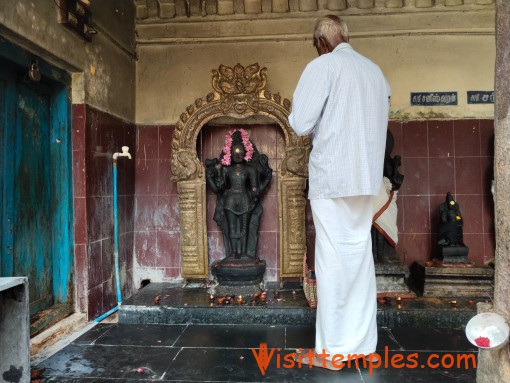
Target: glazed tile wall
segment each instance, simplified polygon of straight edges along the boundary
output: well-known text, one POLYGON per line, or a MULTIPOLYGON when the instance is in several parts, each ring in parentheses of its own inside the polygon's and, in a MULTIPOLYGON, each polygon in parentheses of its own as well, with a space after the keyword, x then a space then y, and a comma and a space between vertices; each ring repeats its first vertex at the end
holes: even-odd
MULTIPOLYGON (((78 311, 87 312, 89 321, 117 305, 115 286, 113 252, 113 186, 112 153, 121 151, 123 145, 129 146, 133 154, 136 140, 134 125, 126 122, 86 105, 73 105, 73 169, 75 268, 76 297, 78 311)), ((134 203, 135 168, 134 161, 121 158, 118 162, 118 188, 119 240, 119 252, 121 276, 121 284, 124 298, 132 295, 134 203)))
POLYGON ((179 210, 176 183, 171 180, 170 164, 171 152, 170 145, 173 132, 173 126, 139 126, 137 132, 135 183, 134 241, 134 279, 135 287, 140 287, 141 279, 166 280, 178 278, 180 274, 179 210))
MULTIPOLYGON (((494 217, 490 183, 492 179, 493 147, 493 120, 466 120, 432 121, 391 121, 389 127, 395 138, 394 154, 402 155, 401 173, 405 175, 404 183, 399 193, 397 203, 399 208, 398 221, 399 234, 398 253, 407 266, 418 260, 428 260, 435 256, 436 248, 439 204, 444 201, 446 193, 450 191, 458 201, 465 221, 464 240, 470 249, 469 260, 482 263, 490 261, 494 255, 494 217)), ((165 280, 178 279, 180 275, 178 198, 176 184, 171 180, 170 163, 171 153, 170 144, 174 126, 139 126, 137 131, 134 240, 135 270, 134 284, 140 283, 142 279, 165 280)), ((234 128, 245 128, 260 152, 268 155, 273 172, 272 183, 262 202, 264 210, 259 236, 259 256, 267 261, 268 269, 267 279, 273 281, 278 279, 279 269, 279 239, 276 171, 284 154, 284 137, 278 125, 263 125, 204 126, 198 138, 196 147, 201 161, 219 156, 227 130, 234 128)), ((207 190, 207 210, 208 244, 210 263, 223 257, 223 239, 217 224, 212 220, 216 195, 207 190)), ((313 220, 307 208, 307 239, 309 252, 313 257, 314 237, 313 220)))
POLYGON ((398 253, 408 266, 415 261, 428 260, 436 256, 437 228, 439 221, 439 206, 445 199, 446 194, 449 190, 459 203, 464 222, 464 242, 470 248, 468 260, 479 263, 486 263, 493 259, 495 242, 494 231, 494 205, 490 189, 493 176, 494 137, 493 120, 474 120, 425 121, 391 122, 389 127, 395 138, 395 146, 393 154, 402 154, 402 163, 401 172, 405 177, 397 202, 399 209, 398 223, 399 233, 398 253))

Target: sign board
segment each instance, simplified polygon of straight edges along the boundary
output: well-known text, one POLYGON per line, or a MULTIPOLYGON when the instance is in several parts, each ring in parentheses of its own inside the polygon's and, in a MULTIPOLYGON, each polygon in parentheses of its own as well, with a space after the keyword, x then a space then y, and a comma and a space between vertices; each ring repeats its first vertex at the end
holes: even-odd
POLYGON ((470 104, 494 104, 494 91, 467 91, 467 103, 470 104))
POLYGON ((457 92, 412 92, 410 97, 411 101, 411 105, 416 106, 442 106, 457 105, 458 101, 457 92))

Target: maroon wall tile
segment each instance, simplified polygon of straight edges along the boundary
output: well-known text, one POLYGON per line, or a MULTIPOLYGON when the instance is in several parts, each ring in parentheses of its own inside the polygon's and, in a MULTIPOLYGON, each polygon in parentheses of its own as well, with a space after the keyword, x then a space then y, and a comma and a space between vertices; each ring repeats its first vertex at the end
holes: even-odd
POLYGON ((276 160, 272 162, 274 163, 269 162, 269 166, 273 169, 272 176, 269 184, 266 190, 265 195, 270 196, 268 195, 273 195, 277 196, 278 194, 278 178, 276 168, 276 160))
POLYGON ((85 108, 86 110, 85 104, 72 104, 72 140, 73 150, 85 150, 86 117, 85 108))
MULTIPOLYGON (((444 203, 446 199, 446 192, 441 195, 429 195, 430 216, 431 228, 431 233, 437 233, 438 230, 438 226, 440 222, 440 205, 444 203)), ((455 199, 455 194, 452 193, 452 194, 455 199)))
POLYGON ((482 223, 483 214, 482 210, 483 196, 481 195, 457 195, 456 201, 459 205, 461 214, 464 222, 463 229, 464 234, 470 233, 473 234, 478 234, 483 233, 483 221, 482 223))
POLYGON ((165 268, 163 269, 164 273, 164 277, 168 279, 173 279, 178 278, 181 276, 180 267, 174 267, 170 268, 165 268))
POLYGON ((464 241, 465 245, 469 248, 468 259, 470 262, 474 262, 480 264, 484 263, 485 255, 484 234, 464 234, 464 241))
POLYGON ((171 170, 171 159, 160 159, 157 164, 158 168, 157 181, 157 195, 178 195, 177 187, 177 183, 171 179, 172 175, 171 170))
POLYGON ((114 244, 112 238, 107 238, 101 241, 102 250, 101 248, 102 260, 102 281, 106 281, 114 277, 115 272, 114 271, 114 244))
POLYGON ((117 294, 115 284, 113 279, 109 279, 104 282, 103 283, 103 287, 102 291, 103 311, 105 312, 117 306, 117 294))
POLYGON ((405 264, 409 267, 413 262, 426 261, 430 259, 431 249, 431 234, 405 234, 402 235, 404 242, 405 249, 404 252, 404 256, 405 264))
POLYGON ((429 181, 430 179, 429 190, 430 194, 439 194, 443 195, 450 191, 451 193, 455 193, 455 178, 454 157, 450 158, 429 158, 429 181))
POLYGON ((136 147, 136 158, 140 160, 155 159, 159 158, 159 126, 147 126, 145 127, 138 127, 138 141, 136 147))
POLYGON ((155 159, 146 159, 148 160, 138 158, 136 161, 135 177, 136 181, 135 188, 135 195, 139 196, 148 195, 156 195, 158 187, 158 178, 159 160, 155 159))
POLYGON ((171 157, 171 145, 174 129, 175 131, 175 126, 171 125, 163 125, 159 127, 159 147, 158 154, 159 152, 158 158, 164 160, 169 160, 171 157))
POLYGON ((157 231, 149 231, 147 232, 134 232, 134 250, 137 264, 141 267, 157 267, 156 263, 157 255, 157 231))
POLYGON ((261 202, 263 209, 263 211, 259 228, 259 231, 275 232, 279 230, 279 222, 278 215, 279 217, 278 208, 278 199, 276 195, 267 195, 263 197, 261 202))
POLYGON ((73 168, 72 172, 73 176, 73 195, 76 197, 86 197, 86 181, 85 150, 73 150, 72 154, 73 168))
POLYGON ((403 198, 404 208, 404 233, 421 234, 430 233, 429 210, 429 200, 428 196, 406 196, 403 198))
POLYGON ((433 158, 436 157, 454 157, 454 138, 453 121, 433 121, 428 121, 428 137, 429 143, 428 147, 429 151, 429 157, 433 158))
POLYGON ((102 260, 102 245, 101 241, 97 241, 93 242, 89 242, 87 251, 88 255, 88 284, 90 288, 98 285, 102 283, 103 279, 102 260))
POLYGON ((218 231, 212 232, 208 232, 207 238, 208 242, 208 246, 209 264, 211 264, 216 261, 223 259, 225 257, 224 250, 223 233, 218 231))
POLYGON ((157 196, 157 208, 154 215, 154 222, 156 230, 163 230, 175 232, 179 232, 179 199, 177 195, 173 195, 169 196, 157 196))
POLYGON ((144 232, 149 231, 156 230, 157 225, 155 221, 155 217, 159 208, 157 196, 147 196, 135 196, 135 221, 134 230, 137 232, 144 232))
POLYGON ((178 232, 158 231, 156 235, 157 237, 157 252, 158 256, 157 265, 159 267, 175 267, 180 264, 180 233, 178 232))
POLYGON ((465 156, 480 156, 480 135, 479 120, 455 120, 454 123, 455 157, 465 156))
POLYGON ((86 246, 85 244, 74 245, 74 258, 75 276, 75 280, 77 305, 79 312, 86 312, 88 299, 87 295, 88 283, 88 260, 86 246))
POLYGON ((87 317, 90 322, 95 319, 104 313, 103 306, 103 284, 100 284, 88 290, 87 294, 88 296, 88 302, 87 317))
POLYGON ((277 240, 277 236, 276 232, 259 232, 259 237, 257 249, 258 254, 259 258, 266 261, 266 268, 277 268, 277 259, 279 255, 277 240))
POLYGON ((86 202, 86 198, 73 198, 74 214, 74 244, 85 244, 87 237, 87 225, 86 202))
POLYGON ((480 157, 457 157, 455 161, 456 194, 482 194, 481 161, 480 157))
POLYGON ((256 125, 249 129, 250 138, 257 148, 259 153, 267 155, 270 161, 274 160, 278 157, 277 150, 277 145, 274 144, 277 142, 277 131, 282 131, 277 124, 272 125, 256 125))
POLYGON ((401 173, 404 174, 405 178, 400 190, 402 195, 420 195, 429 193, 429 173, 428 158, 406 158, 403 162, 401 170, 401 173))
POLYGON ((402 123, 403 150, 402 156, 406 158, 417 157, 427 157, 428 153, 427 128, 427 121, 410 121, 402 123))
POLYGON ((216 232, 221 231, 221 230, 218 224, 214 221, 214 217, 216 206, 217 196, 214 194, 207 194, 206 197, 206 219, 207 231, 210 232, 216 232))

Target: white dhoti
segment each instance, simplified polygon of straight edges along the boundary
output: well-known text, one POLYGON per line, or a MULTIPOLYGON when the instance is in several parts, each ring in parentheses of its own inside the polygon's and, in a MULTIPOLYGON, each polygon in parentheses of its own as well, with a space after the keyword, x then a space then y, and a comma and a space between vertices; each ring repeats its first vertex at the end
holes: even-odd
POLYGON ((316 233, 315 256, 315 266, 318 300, 316 327, 316 352, 320 353, 324 350, 332 356, 336 354, 369 354, 375 352, 377 341, 377 324, 376 320, 377 306, 376 300, 377 296, 375 274, 370 233, 373 215, 373 203, 371 195, 328 199, 310 200, 316 233))

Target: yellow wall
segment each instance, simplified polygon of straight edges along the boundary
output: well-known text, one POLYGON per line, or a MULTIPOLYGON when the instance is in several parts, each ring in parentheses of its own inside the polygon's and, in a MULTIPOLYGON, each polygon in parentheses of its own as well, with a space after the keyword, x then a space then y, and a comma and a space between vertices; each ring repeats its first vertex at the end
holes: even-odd
MULTIPOLYGON (((345 19, 349 26, 352 46, 377 63, 385 74, 393 90, 391 117, 397 119, 450 118, 493 118, 493 105, 467 105, 466 90, 493 90, 495 52, 493 7, 465 6, 459 9, 441 6, 423 10, 402 8, 391 13, 386 8, 379 12, 350 14, 346 11, 345 19), (458 106, 423 107, 410 105, 410 92, 458 91, 458 106)), ((268 68, 268 89, 290 99, 300 75, 307 63, 317 55, 310 40, 315 20, 324 11, 294 18, 250 19, 232 16, 231 20, 221 22, 219 17, 181 19, 158 24, 150 20, 141 21, 137 24, 139 60, 137 66, 137 122, 145 124, 174 124, 189 103, 211 92, 211 71, 221 64, 232 66, 239 63, 245 66, 256 62, 268 68)))

